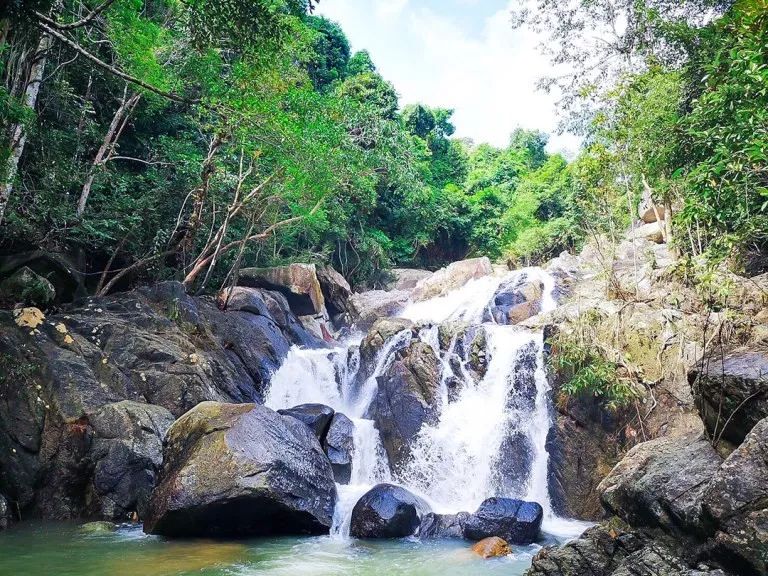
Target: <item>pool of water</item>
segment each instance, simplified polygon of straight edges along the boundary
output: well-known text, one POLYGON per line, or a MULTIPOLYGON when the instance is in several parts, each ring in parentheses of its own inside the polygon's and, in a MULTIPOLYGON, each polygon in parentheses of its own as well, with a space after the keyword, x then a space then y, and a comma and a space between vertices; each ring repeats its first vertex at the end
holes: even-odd
POLYGON ((374 541, 349 540, 338 537, 273 538, 223 542, 205 540, 171 541, 143 534, 139 526, 123 526, 114 532, 86 534, 75 524, 27 524, 0 533, 0 575, 27 576, 233 576, 268 575, 301 576, 366 576, 370 575, 449 576, 497 575, 514 576, 524 574, 539 546, 514 547, 514 554, 503 558, 484 560, 474 555, 467 541, 445 541, 419 542, 414 540, 374 541))

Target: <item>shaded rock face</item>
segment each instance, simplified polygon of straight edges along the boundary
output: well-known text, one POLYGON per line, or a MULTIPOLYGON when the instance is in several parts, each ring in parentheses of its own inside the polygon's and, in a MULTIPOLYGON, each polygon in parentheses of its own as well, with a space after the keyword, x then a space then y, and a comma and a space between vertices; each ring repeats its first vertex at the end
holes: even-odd
POLYGON ((742 445, 729 456, 715 475, 703 496, 705 514, 715 523, 714 555, 739 574, 768 574, 768 419, 763 419, 751 431, 742 445))
POLYGON ((333 409, 328 406, 321 404, 310 404, 299 405, 289 409, 282 409, 277 411, 279 414, 292 417, 308 426, 319 442, 322 444, 335 413, 333 409))
POLYGON ((123 521, 134 510, 142 518, 146 515, 148 501, 162 463, 162 440, 175 419, 170 412, 162 407, 130 401, 123 401, 105 406, 91 415, 89 421, 94 433, 88 457, 94 462, 92 515, 123 521))
POLYGON ((483 502, 475 513, 470 515, 464 523, 464 536, 471 540, 481 540, 489 537, 496 536, 514 544, 529 544, 535 541, 538 537, 543 517, 543 509, 538 503, 526 502, 520 500, 507 498, 489 498, 483 502))
POLYGON ((422 517, 420 526, 418 532, 419 538, 423 540, 432 539, 460 539, 464 537, 464 526, 470 515, 466 512, 460 512, 456 514, 442 514, 428 513, 422 517))
POLYGON ((360 498, 353 508, 350 529, 351 535, 356 538, 399 538, 413 535, 420 526, 422 516, 430 512, 427 503, 404 488, 390 484, 378 484, 360 498))
POLYGON ((358 329, 365 330, 373 325, 377 319, 387 316, 395 316, 407 303, 411 294, 407 291, 394 290, 396 291, 373 290, 354 294, 350 298, 350 316, 354 324, 358 329))
POLYGON ((0 490, 24 516, 63 519, 97 515, 120 516, 123 506, 139 506, 142 496, 128 497, 125 486, 144 486, 135 480, 154 460, 147 448, 149 430, 158 431, 163 427, 151 425, 140 432, 134 427, 145 418, 132 410, 124 435, 101 437, 92 420, 106 406, 125 401, 157 406, 177 417, 202 401, 257 402, 290 344, 269 318, 246 310, 220 311, 209 299, 188 297, 179 283, 166 283, 108 297, 87 299, 78 306, 40 320, 36 327, 18 326, 10 313, 0 312, 0 444, 0 490), (125 448, 125 443, 138 442, 138 452, 109 456, 101 466, 108 473, 94 487, 95 468, 102 459, 91 450, 99 437, 111 442, 98 444, 108 454, 125 448), (120 481, 113 464, 122 460, 129 467, 120 481))
POLYGON ((352 294, 351 287, 344 277, 332 267, 324 265, 317 267, 317 276, 324 298, 328 313, 333 317, 350 311, 349 299, 352 294))
POLYGON ((761 420, 768 417, 768 351, 741 349, 730 352, 722 359, 718 357, 712 358, 704 367, 698 366, 688 375, 694 392, 697 406, 708 430, 714 436, 720 436, 736 445, 740 444, 752 428, 761 420))
POLYGON ((378 388, 369 415, 374 421, 380 433, 383 445, 388 455, 391 468, 397 471, 410 457, 410 444, 425 423, 434 421, 437 416, 435 402, 438 396, 440 380, 439 360, 430 345, 419 341, 414 341, 405 349, 401 351, 383 375, 378 378, 378 388))
POLYGON ((266 268, 245 268, 240 271, 239 278, 240 285, 244 286, 278 291, 286 297, 292 311, 299 316, 320 314, 325 311, 325 301, 320 283, 318 279, 316 266, 312 264, 292 264, 285 266, 266 268))
POLYGON ((354 446, 354 423, 345 415, 337 412, 333 417, 322 445, 332 467, 335 481, 341 484, 350 484, 354 446))
POLYGON ((280 415, 265 407, 252 404, 227 404, 205 401, 178 419, 168 431, 164 452, 164 463, 159 483, 152 495, 144 528, 147 533, 181 537, 192 536, 241 536, 283 534, 323 534, 329 531, 336 499, 336 490, 330 465, 315 437, 306 425, 293 418, 280 415))
POLYGON ((52 303, 56 297, 56 290, 52 283, 45 278, 37 274, 26 265, 17 270, 10 276, 0 283, 0 300, 12 305, 19 303, 44 307, 52 303))
POLYGON ((4 496, 0 495, 0 531, 7 529, 11 524, 13 518, 11 513, 11 509, 9 504, 7 500, 4 496))
POLYGON ((481 257, 455 262, 437 271, 432 275, 421 280, 417 283, 411 295, 412 301, 421 301, 443 295, 464 285, 471 280, 489 275, 493 273, 491 262, 487 257, 481 257))
POLYGON ((498 537, 489 537, 478 542, 472 546, 472 551, 484 559, 509 555, 512 553, 510 546, 506 541, 498 537))
POLYGON ((530 280, 524 274, 519 277, 504 283, 499 287, 493 297, 491 306, 485 314, 484 321, 493 321, 500 325, 517 324, 539 313, 541 309, 541 301, 544 287, 540 282, 530 280))
POLYGON ((721 459, 706 439, 699 435, 676 437, 667 437, 642 443, 634 447, 600 484, 598 488, 605 509, 621 518, 633 526, 659 528, 669 534, 692 535, 705 535, 708 529, 702 510, 702 496, 721 464, 721 459))

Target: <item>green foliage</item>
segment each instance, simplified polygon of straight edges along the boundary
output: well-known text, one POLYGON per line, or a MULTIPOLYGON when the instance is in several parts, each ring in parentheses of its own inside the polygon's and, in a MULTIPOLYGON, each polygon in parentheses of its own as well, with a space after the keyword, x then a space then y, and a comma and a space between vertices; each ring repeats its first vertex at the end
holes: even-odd
POLYGON ((307 19, 307 24, 315 33, 313 45, 313 54, 308 65, 309 75, 316 89, 322 90, 345 77, 350 59, 350 49, 348 40, 339 25, 325 18, 312 16, 307 19))

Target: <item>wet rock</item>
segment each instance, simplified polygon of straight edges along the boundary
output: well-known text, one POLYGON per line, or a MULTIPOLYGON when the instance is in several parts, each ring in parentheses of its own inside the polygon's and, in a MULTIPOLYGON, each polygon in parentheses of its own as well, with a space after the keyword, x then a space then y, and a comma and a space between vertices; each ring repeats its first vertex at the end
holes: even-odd
POLYGON ((464 537, 464 524, 470 515, 466 512, 460 512, 456 514, 442 514, 428 513, 422 517, 418 533, 420 539, 424 540, 431 539, 460 539, 464 537))
POLYGON ((528 479, 530 475, 534 459, 534 448, 529 437, 523 431, 511 429, 506 431, 499 450, 500 457, 496 463, 496 471, 500 489, 503 493, 514 494, 524 493, 528 479))
POLYGON ((500 286, 494 294, 490 310, 486 312, 487 320, 492 320, 499 324, 517 324, 541 312, 541 302, 544 288, 542 282, 529 278, 527 274, 520 274, 500 286))
POLYGON ((472 546, 472 551, 476 554, 485 559, 496 557, 505 556, 512 553, 510 546, 506 541, 498 537, 490 537, 481 540, 472 546))
POLYGON ((419 527, 423 515, 429 513, 429 506, 422 499, 401 487, 386 483, 377 485, 363 495, 355 505, 352 512, 350 531, 351 535, 356 538, 399 538, 413 535, 419 527))
POLYGON ((481 257, 455 262, 437 271, 430 276, 419 281, 413 291, 411 297, 413 301, 421 301, 440 296, 463 286, 471 280, 492 274, 493 270, 490 260, 486 257, 481 257))
POLYGON ((36 273, 27 266, 23 266, 0 283, 0 300, 10 305, 20 304, 44 307, 52 303, 56 297, 56 290, 50 281, 36 273))
POLYGON ((162 464, 162 442, 175 417, 163 407, 130 401, 123 401, 104 406, 90 416, 89 423, 93 430, 93 437, 89 457, 93 463, 93 497, 91 501, 92 513, 104 518, 124 521, 131 512, 137 512, 140 517, 144 517, 151 492, 155 485, 157 475, 162 464))
POLYGON ((741 445, 725 461, 716 474, 703 496, 705 512, 716 524, 714 554, 740 574, 768 574, 768 419, 762 419, 752 430, 741 445))
POLYGON ((439 392, 440 378, 439 360, 430 345, 420 341, 414 341, 399 354, 382 376, 378 377, 378 388, 369 415, 374 421, 379 432, 392 469, 397 470, 406 462, 410 454, 410 445, 423 425, 428 422, 433 422, 436 417, 435 401, 439 392))
POLYGON ((102 534, 115 532, 117 530, 117 526, 115 523, 106 521, 95 521, 84 524, 79 527, 79 531, 84 534, 92 535, 95 534, 102 534))
POLYGON ((351 476, 354 447, 354 423, 344 414, 337 412, 332 419, 323 443, 323 448, 331 464, 336 482, 342 484, 349 484, 351 476))
POLYGON ((694 391, 697 406, 710 434, 720 436, 736 445, 740 444, 752 428, 762 419, 768 417, 768 352, 761 349, 739 349, 729 353, 722 359, 717 355, 705 363, 704 367, 698 365, 690 372, 689 379, 694 391))
POLYGON ((324 298, 328 313, 333 317, 350 311, 349 299, 352 294, 351 287, 344 277, 331 266, 323 265, 317 267, 317 276, 324 298))
POLYGON ((354 294, 350 297, 350 316, 357 328, 363 330, 369 328, 378 318, 394 316, 408 303, 410 293, 406 291, 397 291, 373 290, 354 294))
POLYGON ((167 433, 164 454, 164 463, 159 483, 152 496, 144 528, 147 533, 178 537, 197 536, 245 536, 279 534, 321 534, 329 532, 336 500, 336 492, 331 465, 308 427, 295 419, 283 417, 265 407, 252 404, 229 404, 203 402, 177 420, 167 433))
POLYGON ((309 403, 296 406, 289 409, 282 409, 277 411, 280 415, 288 416, 296 419, 308 426, 320 443, 322 444, 335 413, 333 409, 326 405, 314 403, 309 403))
POLYGON ((513 544, 528 544, 534 542, 538 537, 543 517, 543 508, 537 503, 508 498, 489 498, 484 501, 475 513, 470 515, 467 519, 464 526, 464 536, 471 540, 480 540, 493 536, 497 536, 513 544))
POLYGON ((371 375, 374 369, 378 354, 387 342, 395 335, 405 330, 415 331, 415 325, 409 320, 398 318, 380 318, 373 323, 360 345, 360 354, 362 377, 366 378, 371 375))
POLYGON ((0 531, 7 529, 11 524, 13 519, 10 506, 7 500, 4 496, 0 495, 0 531))
POLYGON ((325 309, 325 302, 320 283, 317 276, 317 267, 313 264, 289 264, 291 265, 268 268, 245 268, 240 271, 239 278, 239 285, 278 291, 286 297, 292 311, 299 316, 306 315, 321 314, 325 309))
POLYGON ((702 496, 721 464, 721 459, 706 439, 698 434, 678 437, 666 437, 642 443, 634 447, 598 486, 602 504, 609 512, 618 516, 634 527, 657 527, 671 534, 705 534, 708 530, 702 514, 702 496))

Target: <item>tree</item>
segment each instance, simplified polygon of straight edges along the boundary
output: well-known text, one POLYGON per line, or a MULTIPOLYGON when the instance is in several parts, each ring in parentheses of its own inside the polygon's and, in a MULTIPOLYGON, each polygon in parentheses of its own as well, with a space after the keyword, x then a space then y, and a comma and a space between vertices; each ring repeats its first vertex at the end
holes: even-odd
POLYGON ((309 75, 316 89, 321 90, 326 89, 334 83, 343 80, 347 73, 348 63, 350 59, 350 50, 349 43, 344 33, 338 24, 323 17, 317 17, 311 16, 306 21, 309 27, 315 32, 312 49, 313 54, 308 63, 308 69, 309 75))

